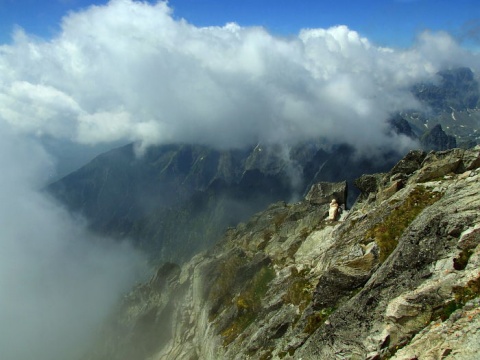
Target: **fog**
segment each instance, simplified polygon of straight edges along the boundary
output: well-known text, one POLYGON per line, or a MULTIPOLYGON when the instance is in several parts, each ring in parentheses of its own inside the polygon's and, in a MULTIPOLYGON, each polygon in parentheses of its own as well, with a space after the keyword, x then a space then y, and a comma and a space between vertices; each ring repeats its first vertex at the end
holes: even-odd
POLYGON ((468 66, 478 73, 479 55, 464 49, 447 33, 422 32, 413 46, 404 49, 379 47, 345 25, 324 29, 304 29, 295 36, 279 38, 260 27, 242 27, 232 22, 221 27, 196 27, 185 20, 176 18, 166 3, 151 4, 126 0, 114 0, 104 6, 94 6, 63 18, 60 32, 50 39, 39 38, 18 28, 14 30, 11 43, 0 45, 0 223, 0 358, 8 360, 62 360, 75 358, 124 291, 130 288, 144 269, 142 256, 128 246, 97 238, 88 232, 82 219, 75 218, 40 191, 56 168, 62 148, 44 148, 45 140, 84 146, 103 146, 135 141, 140 152, 149 145, 177 142, 199 143, 219 148, 237 148, 258 143, 293 145, 299 141, 320 137, 331 144, 346 142, 366 154, 385 148, 406 149, 414 144, 403 136, 387 136, 385 121, 393 112, 422 107, 409 93, 409 87, 416 82, 431 78, 444 67, 468 66))
POLYGON ((98 238, 89 233, 81 220, 72 218, 65 210, 38 190, 43 183, 52 164, 51 158, 33 141, 16 136, 4 127, 0 127, 0 165, 2 172, 0 179, 0 358, 7 360, 23 360, 27 359, 50 360, 74 359, 85 350, 103 321, 123 294, 142 278, 146 271, 144 257, 126 244, 121 244, 98 238))

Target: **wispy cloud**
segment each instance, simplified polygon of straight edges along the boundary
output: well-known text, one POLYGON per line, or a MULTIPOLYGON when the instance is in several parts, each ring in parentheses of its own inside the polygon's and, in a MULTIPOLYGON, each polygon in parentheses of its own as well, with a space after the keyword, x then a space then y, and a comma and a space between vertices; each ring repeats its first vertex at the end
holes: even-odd
POLYGON ((459 36, 460 40, 468 43, 469 42, 473 43, 477 51, 480 50, 480 16, 479 18, 470 20, 464 24, 460 30, 459 36))

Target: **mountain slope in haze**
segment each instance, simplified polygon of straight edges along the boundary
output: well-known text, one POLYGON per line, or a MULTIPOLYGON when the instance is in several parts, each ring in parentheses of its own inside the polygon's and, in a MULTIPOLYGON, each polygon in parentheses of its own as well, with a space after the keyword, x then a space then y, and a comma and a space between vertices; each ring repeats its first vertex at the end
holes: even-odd
POLYGON ((438 78, 437 83, 424 83, 413 86, 413 92, 418 99, 424 102, 436 113, 455 111, 464 111, 470 109, 474 109, 479 106, 480 96, 479 84, 470 68, 456 68, 438 72, 438 78))
MULTIPOLYGON (((351 189, 347 206, 351 205, 358 194, 356 188, 352 186, 354 179, 364 173, 381 172, 391 167, 403 155, 394 151, 359 158, 351 146, 344 144, 332 146, 318 140, 291 147, 276 145, 262 145, 240 150, 216 150, 202 145, 173 144, 149 147, 141 157, 136 156, 133 144, 109 151, 75 172, 50 185, 47 190, 71 210, 85 217, 95 231, 118 238, 130 238, 156 261, 183 261, 202 249, 215 243, 227 226, 232 226, 272 203, 280 200, 289 202, 303 196, 315 182, 347 180, 351 189)), ((478 83, 470 69, 460 68, 439 73, 439 81, 419 85, 413 88, 414 95, 431 108, 429 113, 409 113, 393 115, 389 122, 392 135, 396 133, 418 140, 425 150, 446 150, 459 144, 476 143, 476 132, 480 127, 480 113, 477 106, 479 92, 478 83)))
POLYGON ((127 296, 98 336, 98 342, 83 360, 300 359, 402 359, 476 359, 480 349, 480 205, 480 146, 469 150, 455 149, 439 152, 412 151, 386 173, 362 175, 355 183, 361 188, 361 195, 355 205, 333 221, 328 219, 328 204, 333 196, 340 199, 345 188, 342 184, 318 184, 324 191, 309 193, 306 199, 292 204, 276 203, 225 233, 223 238, 212 250, 198 254, 183 265, 164 264, 147 283, 140 285, 127 296))
POLYGON ((204 146, 184 145, 167 145, 149 148, 143 156, 136 157, 133 145, 128 145, 101 155, 84 167, 49 186, 47 190, 68 207, 72 211, 77 212, 89 220, 93 229, 113 237, 133 239, 138 247, 142 248, 158 261, 181 261, 215 242, 227 227, 235 224, 277 200, 291 201, 302 196, 313 183, 341 178, 351 181, 365 171, 379 171, 391 165, 392 159, 397 160, 399 154, 389 153, 377 158, 360 160, 352 148, 346 145, 336 146, 327 151, 321 148, 321 144, 308 143, 292 148, 258 145, 247 150, 218 151, 204 146))
MULTIPOLYGON (((470 68, 455 68, 438 72, 436 81, 420 83, 414 86, 412 90, 415 97, 428 107, 428 111, 424 112, 408 112, 401 114, 412 126, 415 131, 417 136, 421 137, 426 131, 430 131, 439 124, 448 135, 455 136, 457 144, 462 147, 466 148, 474 146, 480 143, 480 88, 478 79, 470 68)), ((435 150, 445 150, 445 148, 435 150)))

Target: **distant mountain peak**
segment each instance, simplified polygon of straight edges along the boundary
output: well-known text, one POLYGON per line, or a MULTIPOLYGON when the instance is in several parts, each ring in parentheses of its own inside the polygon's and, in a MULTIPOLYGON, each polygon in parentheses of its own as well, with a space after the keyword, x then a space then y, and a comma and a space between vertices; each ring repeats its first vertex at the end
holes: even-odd
POLYGON ((421 101, 427 104, 436 113, 453 110, 460 111, 477 108, 480 98, 480 88, 472 70, 465 67, 443 70, 437 73, 438 79, 438 83, 431 82, 418 84, 414 86, 412 90, 414 95, 421 101))
POLYGON ((448 135, 444 132, 440 124, 436 124, 433 128, 427 131, 420 139, 423 148, 428 151, 432 150, 437 151, 445 150, 457 147, 456 146, 456 140, 454 136, 448 135))

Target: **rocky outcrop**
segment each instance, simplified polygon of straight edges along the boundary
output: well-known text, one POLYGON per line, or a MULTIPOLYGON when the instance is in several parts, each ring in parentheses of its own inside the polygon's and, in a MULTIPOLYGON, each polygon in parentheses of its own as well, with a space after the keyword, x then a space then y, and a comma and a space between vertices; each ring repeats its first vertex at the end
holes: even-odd
POLYGON ((428 131, 424 133, 420 139, 420 142, 423 148, 428 151, 432 150, 437 151, 451 149, 457 146, 456 142, 456 138, 454 136, 448 135, 444 132, 441 125, 438 124, 428 131))
POLYGON ((320 182, 313 185, 310 190, 305 197, 305 200, 318 205, 322 205, 328 203, 333 199, 334 199, 338 202, 336 203, 345 205, 347 201, 347 181, 335 183, 324 182, 320 182))
POLYGON ((121 307, 99 336, 99 343, 85 359, 92 360, 136 359, 140 360, 181 359, 474 359, 480 349, 479 333, 480 323, 480 146, 469 150, 455 149, 443 152, 410 153, 389 172, 365 178, 360 182, 362 195, 351 209, 343 212, 337 221, 327 220, 331 191, 317 191, 313 201, 306 200, 291 204, 279 202, 225 233, 223 240, 211 251, 199 254, 181 267, 170 264, 164 265, 147 284, 141 285, 126 297, 121 307), (329 198, 321 201, 321 193, 329 198))

